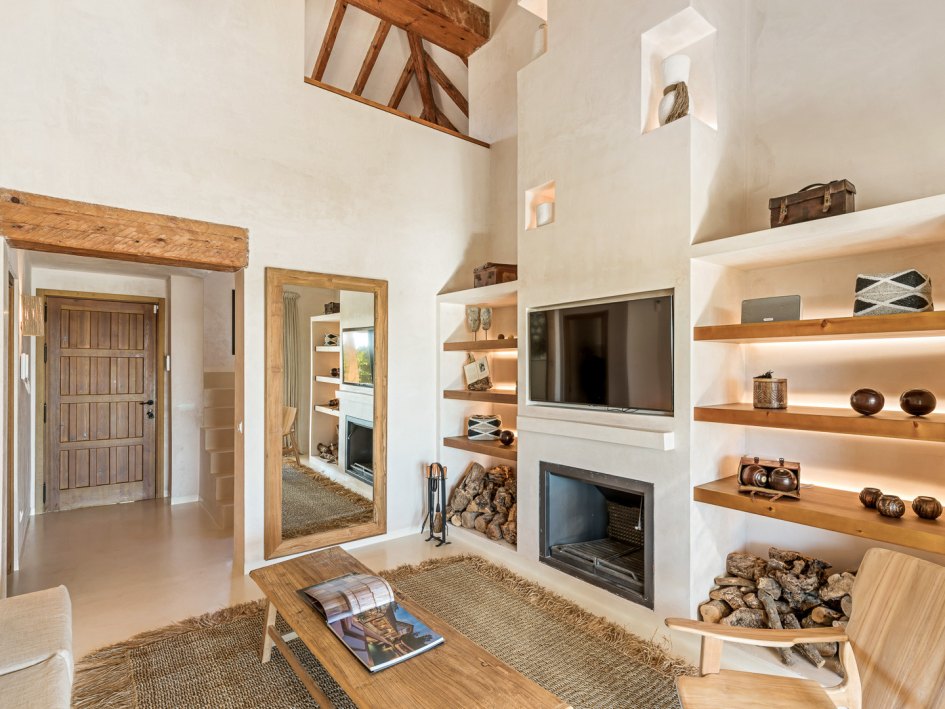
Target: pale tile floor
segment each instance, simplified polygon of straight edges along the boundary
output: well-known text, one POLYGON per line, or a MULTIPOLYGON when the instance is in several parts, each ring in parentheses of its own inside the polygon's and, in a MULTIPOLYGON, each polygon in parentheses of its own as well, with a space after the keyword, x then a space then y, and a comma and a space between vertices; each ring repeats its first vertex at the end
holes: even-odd
MULTIPOLYGON (((62 584, 68 587, 73 603, 74 652, 77 658, 97 648, 182 619, 262 596, 249 576, 233 575, 231 535, 218 529, 197 503, 172 506, 160 500, 151 501, 39 515, 31 522, 20 570, 11 575, 10 594, 18 594, 62 584)), ((526 560, 506 546, 493 543, 467 530, 452 530, 450 545, 438 548, 419 534, 375 543, 366 540, 345 546, 370 569, 379 570, 451 554, 475 553, 500 563, 648 639, 665 634, 662 620, 649 611, 535 561, 526 560)), ((728 647, 722 666, 751 671, 785 673, 774 657, 728 647)), ((699 645, 689 636, 674 635, 669 638, 672 651, 696 663, 699 645)), ((816 677, 831 684, 830 678, 816 677)))

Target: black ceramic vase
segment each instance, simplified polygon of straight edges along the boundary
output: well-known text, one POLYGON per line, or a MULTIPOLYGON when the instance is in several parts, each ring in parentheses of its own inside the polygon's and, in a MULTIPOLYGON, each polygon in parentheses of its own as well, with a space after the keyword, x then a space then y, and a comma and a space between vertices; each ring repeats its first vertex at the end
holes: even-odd
POLYGON ((850 398, 850 404, 853 409, 860 414, 868 416, 873 415, 881 411, 885 403, 884 396, 879 392, 875 390, 867 388, 863 388, 855 391, 850 398))
POLYGON ((912 389, 903 393, 900 398, 900 407, 907 413, 913 416, 924 416, 934 411, 936 407, 936 398, 930 391, 921 389, 912 389))

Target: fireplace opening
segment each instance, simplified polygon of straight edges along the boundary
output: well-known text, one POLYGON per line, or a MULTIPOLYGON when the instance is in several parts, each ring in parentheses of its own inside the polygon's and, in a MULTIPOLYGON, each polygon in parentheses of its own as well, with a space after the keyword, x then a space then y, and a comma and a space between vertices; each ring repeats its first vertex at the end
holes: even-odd
POLYGON ((610 475, 542 462, 540 479, 540 561, 581 579, 648 607, 653 608, 653 512, 653 484, 610 475))
POLYGON ((374 474, 373 467, 373 427, 372 422, 348 416, 346 420, 345 470, 350 475, 368 484, 373 485, 374 474))

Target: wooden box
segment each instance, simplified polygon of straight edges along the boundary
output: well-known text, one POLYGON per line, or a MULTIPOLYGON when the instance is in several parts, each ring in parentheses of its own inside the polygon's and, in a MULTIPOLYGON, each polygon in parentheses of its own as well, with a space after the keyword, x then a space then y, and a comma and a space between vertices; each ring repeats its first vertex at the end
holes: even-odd
POLYGON ((513 264, 501 264, 488 263, 474 269, 474 287, 480 287, 509 282, 517 280, 517 265, 513 264))
POLYGON ((826 184, 815 184, 807 186, 797 193, 769 199, 770 219, 771 227, 783 226, 855 211, 854 199, 856 191, 855 186, 847 180, 836 180, 826 184))
POLYGON ((740 460, 737 478, 739 492, 744 492, 767 495, 776 498, 784 497, 800 499, 800 464, 795 462, 787 462, 783 458, 776 460, 760 459, 759 457, 745 456, 740 460), (793 487, 786 489, 777 488, 773 487, 772 476, 776 471, 786 471, 790 472, 793 477, 793 487), (755 484, 759 481, 751 479, 752 471, 760 467, 767 473, 767 480, 763 485, 755 484))

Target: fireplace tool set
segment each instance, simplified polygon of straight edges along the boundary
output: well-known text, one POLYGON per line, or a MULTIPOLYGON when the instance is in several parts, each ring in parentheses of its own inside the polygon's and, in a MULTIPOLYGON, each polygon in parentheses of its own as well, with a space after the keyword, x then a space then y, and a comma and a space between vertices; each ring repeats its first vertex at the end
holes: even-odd
POLYGON ((446 468, 439 463, 435 462, 423 468, 427 484, 427 514, 421 528, 421 534, 428 523, 430 530, 429 535, 425 541, 437 540, 437 547, 450 543, 447 539, 447 526, 444 516, 447 505, 446 468))

